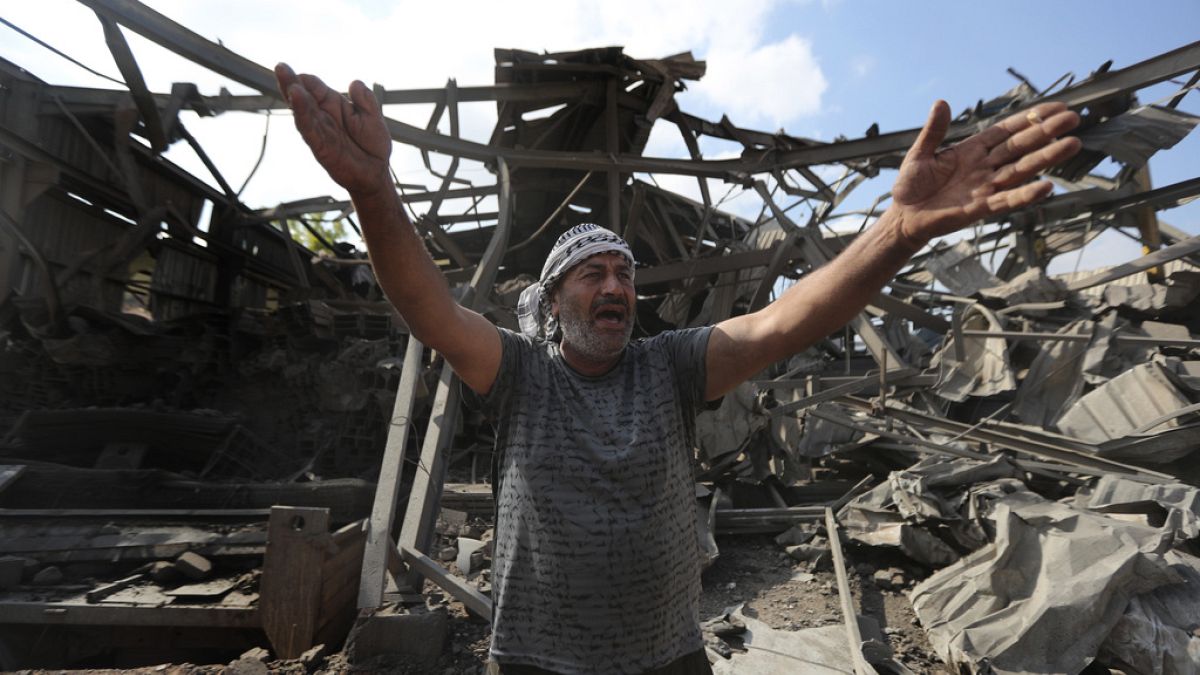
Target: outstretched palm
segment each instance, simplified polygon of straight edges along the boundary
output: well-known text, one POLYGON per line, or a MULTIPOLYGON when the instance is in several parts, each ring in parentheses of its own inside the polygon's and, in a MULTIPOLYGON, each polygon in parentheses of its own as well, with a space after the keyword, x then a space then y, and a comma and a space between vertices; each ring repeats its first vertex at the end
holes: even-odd
POLYGON ((348 98, 328 87, 318 77, 307 74, 296 75, 287 64, 279 63, 275 70, 280 89, 292 108, 296 126, 317 160, 335 181, 354 195, 374 192, 392 185, 388 173, 388 161, 391 150, 391 140, 378 103, 366 85, 356 80, 351 84, 348 98))
POLYGON ((902 235, 914 242, 923 242, 958 229, 982 218, 1028 205, 1048 195, 1053 188, 1048 181, 1025 184, 1033 175, 1074 155, 1081 148, 1078 138, 1057 138, 1078 126, 1079 116, 1060 103, 1043 104, 1027 112, 1016 114, 957 144, 938 151, 950 124, 949 107, 943 100, 934 104, 927 122, 903 162, 893 190, 893 206, 902 211, 902 235))

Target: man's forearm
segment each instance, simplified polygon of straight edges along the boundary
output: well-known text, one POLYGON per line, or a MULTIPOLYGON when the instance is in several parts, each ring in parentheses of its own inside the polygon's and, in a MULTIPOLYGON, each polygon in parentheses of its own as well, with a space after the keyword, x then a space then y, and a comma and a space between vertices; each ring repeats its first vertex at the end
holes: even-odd
POLYGON ((903 237, 899 213, 890 208, 874 225, 831 261, 790 288, 775 303, 762 310, 781 333, 778 349, 785 356, 805 348, 837 330, 867 306, 880 290, 909 260, 924 244, 903 237))
POLYGON ((786 305, 779 308, 786 313, 788 301, 793 301, 808 310, 805 347, 838 329, 865 308, 880 290, 912 257, 924 245, 924 241, 913 241, 902 234, 900 216, 892 209, 888 209, 879 220, 828 263, 792 287, 778 300, 786 305))
POLYGON ((369 194, 351 194, 359 218, 375 274, 386 296, 399 312, 418 339, 431 344, 436 343, 439 324, 454 307, 455 303, 444 277, 433 261, 404 210, 399 198, 390 185, 369 194))

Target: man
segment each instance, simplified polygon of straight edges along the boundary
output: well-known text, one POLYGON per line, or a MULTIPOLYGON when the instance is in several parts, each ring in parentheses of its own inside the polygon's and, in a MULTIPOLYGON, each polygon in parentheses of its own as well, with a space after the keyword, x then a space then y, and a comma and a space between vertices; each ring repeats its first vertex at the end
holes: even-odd
POLYGON ((353 199, 379 282, 416 337, 444 355, 464 383, 497 415, 498 511, 494 565, 492 666, 508 675, 535 673, 709 673, 697 623, 700 584, 690 466, 695 413, 763 368, 805 348, 847 323, 926 242, 983 218, 1034 203, 1052 192, 1050 183, 1026 181, 1079 151, 1079 139, 1059 137, 1076 127, 1080 118, 1061 104, 1044 104, 1008 119, 956 145, 938 150, 950 123, 949 105, 939 100, 901 166, 888 211, 834 261, 806 276, 767 308, 705 328, 671 332, 630 343, 635 303, 633 254, 621 238, 597 225, 576 227, 558 239, 537 284, 521 295, 522 335, 498 329, 481 316, 458 305, 402 209, 389 176, 390 140, 378 104, 363 82, 352 82, 348 99, 310 75, 299 76, 283 63, 275 68, 280 87, 294 111, 296 126, 320 163, 353 199))

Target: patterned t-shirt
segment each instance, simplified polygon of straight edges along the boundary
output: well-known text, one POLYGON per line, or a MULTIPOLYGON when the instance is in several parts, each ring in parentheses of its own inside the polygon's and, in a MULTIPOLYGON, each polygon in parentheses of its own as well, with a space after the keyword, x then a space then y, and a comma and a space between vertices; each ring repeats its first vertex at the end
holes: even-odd
POLYGON ((629 344, 615 368, 600 377, 581 376, 564 362, 556 342, 537 341, 502 329, 503 358, 495 383, 483 402, 497 424, 497 517, 493 563, 493 630, 491 654, 498 663, 531 665, 561 673, 636 673, 659 667, 704 646, 698 626, 700 570, 691 458, 695 416, 704 406, 705 352, 711 328, 673 331, 629 344))

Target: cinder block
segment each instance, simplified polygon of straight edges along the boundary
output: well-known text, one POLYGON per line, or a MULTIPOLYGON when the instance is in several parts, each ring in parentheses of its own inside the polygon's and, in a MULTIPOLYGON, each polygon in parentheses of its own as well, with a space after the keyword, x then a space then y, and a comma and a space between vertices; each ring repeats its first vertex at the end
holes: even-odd
POLYGON ((201 580, 207 577, 212 571, 212 563, 202 556, 191 551, 181 554, 174 562, 175 567, 185 576, 194 580, 201 580))
POLYGON ((425 665, 433 665, 441 655, 447 635, 448 617, 444 606, 431 609, 421 608, 402 614, 378 614, 358 619, 347 640, 346 652, 350 663, 364 663, 382 655, 401 655, 425 665))

